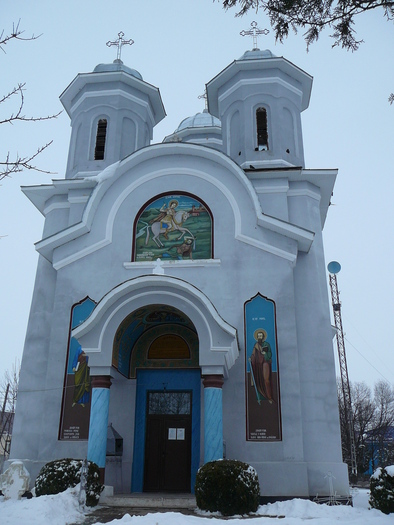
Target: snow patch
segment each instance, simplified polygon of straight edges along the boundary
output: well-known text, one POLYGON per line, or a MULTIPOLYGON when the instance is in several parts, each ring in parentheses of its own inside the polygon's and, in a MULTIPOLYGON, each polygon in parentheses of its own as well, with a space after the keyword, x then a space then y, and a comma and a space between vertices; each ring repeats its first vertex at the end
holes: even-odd
MULTIPOLYGON (((121 518, 112 521, 106 525, 216 525, 262 525, 263 520, 262 516, 270 516, 266 525, 304 525, 307 519, 309 525, 359 525, 393 525, 393 515, 386 515, 376 509, 368 510, 365 506, 365 501, 368 497, 368 489, 358 489, 354 499, 354 507, 340 505, 336 506, 319 505, 308 500, 297 499, 260 506, 256 514, 246 519, 240 517, 223 520, 217 513, 203 513, 199 516, 185 515, 176 512, 158 513, 151 513, 144 516, 132 516, 127 514, 121 518)), ((80 512, 78 504, 78 495, 75 489, 69 489, 61 494, 16 501, 9 500, 0 502, 0 525, 65 525, 84 522, 84 514, 80 512)))
POLYGON ((83 521, 84 514, 80 511, 78 501, 78 495, 75 489, 68 489, 64 492, 56 495, 43 496, 30 499, 12 500, 0 501, 0 520, 2 525, 63 525, 83 521))
POLYGON ((99 184, 108 179, 112 177, 116 171, 120 162, 121 161, 117 161, 106 168, 103 171, 96 175, 91 177, 86 177, 86 179, 91 179, 96 180, 99 184))
POLYGON ((388 475, 392 477, 394 477, 394 465, 389 465, 391 466, 386 466, 385 469, 388 475))

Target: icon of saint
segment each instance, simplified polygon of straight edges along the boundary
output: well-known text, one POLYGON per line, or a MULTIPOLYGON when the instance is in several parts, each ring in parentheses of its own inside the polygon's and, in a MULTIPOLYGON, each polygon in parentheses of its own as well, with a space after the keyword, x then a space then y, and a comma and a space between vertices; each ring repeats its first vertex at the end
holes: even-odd
POLYGON ((257 329, 254 333, 255 342, 251 356, 249 359, 251 368, 251 382, 255 389, 258 402, 260 405, 262 400, 267 400, 271 403, 273 402, 272 391, 273 393, 272 382, 272 353, 270 344, 266 341, 267 337, 267 332, 263 329, 257 329))

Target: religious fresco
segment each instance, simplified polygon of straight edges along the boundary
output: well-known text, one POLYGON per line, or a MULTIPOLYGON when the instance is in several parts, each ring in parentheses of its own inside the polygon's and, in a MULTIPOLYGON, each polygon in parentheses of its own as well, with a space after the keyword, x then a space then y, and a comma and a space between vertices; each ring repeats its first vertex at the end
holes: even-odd
POLYGON ((66 440, 87 440, 89 431, 90 408, 91 392, 91 383, 88 362, 88 358, 78 342, 75 338, 71 337, 71 330, 83 322, 89 317, 96 305, 96 303, 89 298, 85 299, 71 308, 71 317, 64 386, 63 392, 62 411, 60 425, 59 439, 66 440))
POLYGON ((138 262, 155 260, 159 258, 163 260, 177 260, 208 259, 213 257, 213 241, 212 218, 208 208, 199 200, 190 194, 169 194, 156 198, 140 211, 135 222, 133 254, 132 260, 138 262))
POLYGON ((114 337, 112 364, 121 374, 127 377, 136 377, 136 369, 141 368, 191 368, 199 366, 198 353, 198 337, 194 325, 188 317, 176 309, 165 305, 150 305, 138 309, 126 317, 119 326, 114 337))
POLYGON ((282 440, 279 377, 279 370, 276 331, 275 302, 258 294, 245 303, 244 311, 245 319, 245 349, 246 357, 245 361, 246 391, 246 411, 247 421, 246 438, 250 441, 278 441, 282 440))

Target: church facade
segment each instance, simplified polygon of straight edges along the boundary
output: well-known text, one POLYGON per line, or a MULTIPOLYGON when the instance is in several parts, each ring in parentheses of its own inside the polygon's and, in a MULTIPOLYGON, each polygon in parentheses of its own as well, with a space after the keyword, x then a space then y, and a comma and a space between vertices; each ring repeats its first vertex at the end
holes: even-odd
POLYGON ((176 131, 160 144, 151 144, 153 127, 166 116, 159 90, 118 59, 113 64, 100 64, 90 73, 77 75, 60 98, 71 120, 71 135, 66 176, 47 185, 23 187, 23 191, 45 218, 43 237, 36 245, 39 259, 22 364, 11 457, 23 460, 34 479, 45 462, 62 458, 87 458, 98 463, 104 480, 118 492, 193 492, 196 473, 201 464, 226 457, 251 463, 259 475, 262 497, 311 497, 329 494, 329 472, 337 494, 349 495, 347 467, 342 461, 333 349, 322 234, 337 170, 305 169, 300 113, 308 107, 313 78, 284 58, 254 48, 229 65, 206 85, 208 110, 183 120, 176 131))

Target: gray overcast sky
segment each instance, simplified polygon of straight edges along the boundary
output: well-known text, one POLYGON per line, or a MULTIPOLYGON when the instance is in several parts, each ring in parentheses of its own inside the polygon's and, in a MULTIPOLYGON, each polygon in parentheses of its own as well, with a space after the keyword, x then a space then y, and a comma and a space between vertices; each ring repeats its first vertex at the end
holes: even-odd
MULTIPOLYGON (((391 328, 394 309, 394 281, 391 268, 393 259, 393 135, 394 105, 390 107, 387 98, 394 89, 394 72, 392 52, 394 48, 393 24, 385 21, 381 12, 377 11, 361 16, 356 25, 358 36, 366 41, 355 54, 332 46, 327 32, 307 51, 301 33, 286 40, 284 44, 275 44, 273 33, 258 40, 259 49, 269 49, 278 56, 283 56, 314 77, 310 107, 302 114, 306 168, 340 168, 324 232, 326 262, 337 259, 343 267, 338 277, 349 373, 351 381, 365 381, 370 385, 382 378, 394 382, 394 363, 391 328)), ((62 110, 58 97, 78 73, 92 71, 96 64, 112 62, 116 57, 116 49, 106 47, 106 41, 116 39, 119 31, 135 41, 135 45, 123 47, 122 59, 126 65, 138 70, 146 81, 159 87, 168 116, 155 128, 154 142, 159 142, 176 128, 182 119, 203 110, 204 102, 197 97, 203 93, 205 84, 230 63, 252 47, 252 39, 238 35, 255 19, 261 28, 270 27, 262 12, 242 18, 234 18, 235 11, 225 11, 211 0, 92 0, 59 2, 47 1, 2 0, 1 28, 7 33, 19 19, 26 36, 42 34, 35 42, 10 42, 0 54, 0 96, 7 93, 19 82, 26 82, 25 115, 42 116, 62 110)), ((37 159, 38 166, 56 173, 52 175, 25 172, 2 181, 0 189, 0 292, 0 375, 21 357, 35 275, 37 256, 33 244, 41 238, 43 218, 20 190, 20 186, 49 183, 52 178, 64 178, 70 134, 69 120, 65 112, 55 121, 0 126, 0 159, 4 160, 7 153, 28 155, 53 138, 53 145, 37 159)), ((16 105, 0 106, 0 121, 8 108, 15 112, 16 105)))

